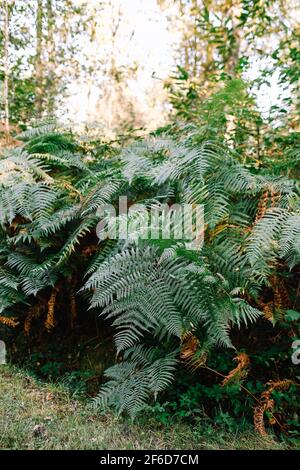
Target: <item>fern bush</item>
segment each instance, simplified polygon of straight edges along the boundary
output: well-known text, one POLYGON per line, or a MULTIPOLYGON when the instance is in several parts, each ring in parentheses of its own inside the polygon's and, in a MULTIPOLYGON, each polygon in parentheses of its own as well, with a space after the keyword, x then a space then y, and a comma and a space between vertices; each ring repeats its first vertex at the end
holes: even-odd
POLYGON ((202 365, 209 350, 222 347, 235 349, 231 331, 246 328, 260 319, 275 321, 276 314, 287 309, 292 299, 280 300, 274 289, 274 278, 281 278, 283 285, 300 263, 300 198, 296 180, 273 173, 267 165, 260 167, 242 163, 240 155, 221 139, 206 140, 205 135, 194 126, 185 126, 179 130, 136 141, 124 148, 111 148, 104 153, 95 145, 87 145, 71 133, 57 129, 55 123, 25 132, 18 137, 24 144, 4 152, 0 161, 0 320, 6 327, 20 324, 29 335, 32 322, 40 322, 41 327, 51 331, 57 323, 60 308, 70 310, 70 324, 76 321, 77 302, 91 309, 111 323, 114 329, 117 361, 106 373, 107 380, 95 401, 96 405, 109 406, 134 416, 149 402, 172 383, 182 357, 186 338, 192 336, 197 345, 192 352, 197 362, 202 365), (143 240, 141 223, 133 240, 107 240, 99 242, 96 233, 98 208, 108 203, 116 204, 120 195, 126 195, 129 201, 143 203, 150 208, 155 205, 177 203, 202 204, 204 208, 205 226, 204 246, 198 251, 191 251, 179 240, 143 240), (265 297, 266 290, 274 294, 273 311, 265 297), (59 295, 64 306, 59 308, 59 295))

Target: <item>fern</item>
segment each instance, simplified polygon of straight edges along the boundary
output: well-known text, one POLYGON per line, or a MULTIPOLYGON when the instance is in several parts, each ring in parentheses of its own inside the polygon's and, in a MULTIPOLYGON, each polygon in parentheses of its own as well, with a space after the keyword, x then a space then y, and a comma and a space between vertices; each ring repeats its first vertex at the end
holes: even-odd
POLYGON ((107 369, 105 375, 109 380, 103 387, 99 395, 94 400, 96 406, 111 406, 120 414, 126 411, 132 418, 143 409, 151 397, 156 398, 158 394, 167 388, 174 379, 175 368, 177 361, 176 356, 176 352, 169 353, 163 357, 159 357, 157 350, 139 345, 126 351, 123 362, 107 369))
MULTIPOLYGON (((270 288, 273 274, 281 275, 278 268, 294 270, 300 263, 300 206, 298 190, 294 180, 273 173, 266 168, 259 170, 254 165, 242 164, 238 154, 217 139, 205 140, 205 129, 194 125, 183 127, 176 136, 164 135, 137 142, 123 149, 109 149, 114 158, 98 156, 81 147, 74 135, 66 131, 57 132, 57 123, 47 123, 41 127, 26 132, 21 137, 25 143, 22 148, 5 150, 0 164, 0 313, 9 317, 13 310, 22 320, 30 314, 28 304, 35 308, 41 302, 45 316, 51 290, 62 291, 62 298, 78 289, 83 296, 82 304, 110 322, 115 334, 115 346, 121 362, 106 370, 107 380, 95 401, 95 405, 112 406, 120 413, 125 412, 134 417, 150 399, 154 399, 173 382, 183 340, 192 333, 205 354, 214 347, 235 347, 232 329, 247 328, 261 316, 260 296, 265 288, 270 288), (173 202, 204 205, 204 246, 198 251, 188 250, 185 240, 145 240, 149 209, 173 202), (115 223, 131 223, 132 235, 129 239, 99 241, 96 233, 98 208, 111 203, 116 209, 115 223), (144 203, 145 211, 132 211, 128 217, 117 213, 117 197, 125 194, 131 203, 144 203)), ((218 107, 224 98, 221 94, 217 99, 218 107)), ((229 88, 226 98, 232 100, 229 88)))

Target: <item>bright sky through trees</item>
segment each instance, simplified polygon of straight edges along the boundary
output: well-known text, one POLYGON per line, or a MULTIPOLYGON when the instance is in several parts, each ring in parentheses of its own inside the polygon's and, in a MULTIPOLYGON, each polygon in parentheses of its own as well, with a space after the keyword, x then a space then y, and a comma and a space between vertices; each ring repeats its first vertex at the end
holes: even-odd
MULTIPOLYGON (((168 22, 169 14, 176 14, 177 8, 174 4, 165 9, 161 9, 155 0, 114 0, 112 12, 103 8, 102 14, 106 15, 104 29, 102 24, 101 29, 96 31, 96 39, 99 44, 91 49, 89 43, 81 39, 81 50, 86 60, 92 60, 96 56, 100 62, 106 57, 112 54, 110 38, 108 32, 114 13, 121 11, 121 19, 116 41, 116 47, 114 52, 119 67, 129 67, 135 64, 139 65, 136 75, 128 81, 128 87, 131 94, 148 115, 148 125, 152 128, 162 124, 167 110, 160 103, 166 98, 163 89, 163 81, 174 71, 176 64, 176 53, 180 39, 180 31, 170 28, 168 22), (153 107, 148 99, 154 87, 157 91, 158 95, 153 107), (155 112, 161 107, 162 112, 155 112)), ((80 79, 72 81, 69 87, 70 96, 66 102, 67 118, 78 122, 101 121, 101 117, 97 113, 97 106, 101 97, 102 90, 96 80, 87 86, 80 79)), ((275 72, 271 79, 271 87, 264 85, 260 90, 256 90, 258 107, 267 115, 272 104, 278 104, 279 94, 283 91, 278 82, 278 73, 275 72)), ((265 61, 253 58, 249 70, 245 75, 245 79, 253 79, 258 77, 263 66, 267 65, 265 61)), ((99 7, 99 2, 95 0, 89 0, 89 5, 91 9, 99 7)), ((100 82, 105 83, 105 75, 100 71, 100 82)), ((74 0, 74 4, 82 5, 85 0, 74 0)), ((286 91, 284 96, 289 96, 289 91, 286 91)))
MULTIPOLYGON (((54 114, 64 121, 100 128, 106 133, 125 126, 152 129, 165 123, 170 109, 165 83, 177 74, 177 66, 186 66, 191 78, 197 80, 202 88, 216 73, 220 76, 221 70, 230 75, 233 70, 226 70, 226 64, 233 69, 239 60, 246 60, 241 76, 250 82, 257 80, 268 70, 272 70, 265 83, 252 86, 251 92, 256 95, 258 107, 264 117, 268 116, 272 104, 281 106, 292 94, 288 83, 284 90, 280 82, 280 70, 275 68, 272 53, 296 26, 300 18, 298 1, 288 0, 286 7, 272 1, 261 14, 266 15, 264 21, 257 22, 256 14, 247 16, 247 21, 243 26, 241 19, 248 2, 236 1, 229 9, 227 0, 218 0, 212 5, 203 0, 44 0, 30 3, 23 0, 7 0, 10 7, 8 57, 10 76, 10 95, 17 86, 16 80, 27 80, 26 104, 15 103, 19 110, 24 107, 24 119, 12 119, 19 122, 54 114), (38 34, 38 17, 39 7, 42 20, 38 34), (47 92, 39 94, 38 81, 47 92), (209 16, 205 16, 205 5, 210 5, 209 16), (37 37, 42 34, 39 54, 37 37), (52 10, 52 20, 49 21, 48 9, 52 10), (236 52, 232 45, 231 40, 236 44, 236 52), (267 25, 268 14, 271 19, 267 25)), ((257 3, 264 8, 264 3, 257 3)))
MULTIPOLYGON (((95 43, 91 50, 89 42, 81 38, 81 60, 93 61, 95 56, 100 63, 114 55, 118 67, 122 68, 129 67, 136 67, 136 75, 128 80, 129 91, 149 115, 149 126, 153 127, 162 122, 163 114, 159 113, 152 117, 151 107, 160 107, 162 103, 158 102, 166 97, 163 91, 163 82, 171 72, 174 65, 174 52, 178 46, 179 34, 175 31, 170 31, 167 18, 168 11, 162 11, 155 0, 113 0, 112 9, 104 6, 101 13, 101 25, 96 26, 95 43), (120 22, 116 36, 115 45, 111 43, 110 29, 114 16, 120 14, 120 22), (154 103, 149 103, 148 96, 154 88, 157 90, 158 98, 154 103)), ((106 77, 100 67, 95 80, 86 87, 80 80, 75 80, 70 84, 69 89, 71 95, 67 102, 68 117, 73 120, 81 121, 92 120, 97 114, 97 104, 102 92, 99 82, 105 83, 106 77)), ((92 10, 100 4, 95 0, 89 0, 89 6, 92 10)), ((83 0, 78 0, 74 2, 81 5, 83 0)))

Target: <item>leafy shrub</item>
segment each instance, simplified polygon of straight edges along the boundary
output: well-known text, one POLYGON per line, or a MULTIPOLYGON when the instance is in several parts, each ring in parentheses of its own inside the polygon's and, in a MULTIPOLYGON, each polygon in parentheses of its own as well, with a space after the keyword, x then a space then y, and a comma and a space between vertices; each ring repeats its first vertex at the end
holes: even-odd
MULTIPOLYGON (((115 344, 120 361, 106 371, 107 380, 94 403, 108 406, 134 416, 172 384, 181 361, 195 369, 206 366, 211 352, 220 348, 247 349, 247 337, 258 322, 263 331, 269 331, 270 323, 281 322, 286 333, 292 337, 297 331, 296 322, 285 322, 285 311, 297 308, 297 278, 300 262, 300 202, 298 184, 292 177, 282 176, 268 164, 244 163, 242 154, 226 142, 226 115, 224 126, 208 140, 201 126, 195 124, 135 142, 121 149, 99 150, 96 145, 84 145, 71 133, 59 131, 52 124, 23 133, 24 145, 6 152, 0 162, 1 183, 0 288, 0 321, 7 326, 23 325, 25 334, 30 334, 32 323, 42 321, 45 329, 51 332, 57 324, 68 323, 70 330, 74 327, 78 312, 90 308, 106 319, 115 331, 115 344), (201 251, 191 252, 183 243, 176 240, 143 240, 141 222, 133 240, 107 240, 99 243, 96 235, 97 209, 108 203, 116 204, 119 195, 127 195, 130 202, 144 203, 148 208, 163 203, 203 204, 205 213, 205 242, 201 251)), ((237 354, 238 364, 228 379, 239 383, 247 377, 248 362, 247 355, 237 354)), ((211 393, 215 401, 221 400, 224 393, 218 388, 197 385, 205 402, 211 393)), ((239 414, 243 411, 234 397, 241 387, 232 386, 230 416, 239 414)), ((260 348, 269 347, 262 334, 260 348)), ((226 409, 222 419, 227 419, 226 409)))

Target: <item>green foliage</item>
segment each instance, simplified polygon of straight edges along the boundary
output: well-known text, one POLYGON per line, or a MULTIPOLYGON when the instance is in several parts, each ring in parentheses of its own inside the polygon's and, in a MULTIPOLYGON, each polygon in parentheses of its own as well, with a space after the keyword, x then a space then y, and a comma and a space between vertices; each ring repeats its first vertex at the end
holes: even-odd
POLYGON ((163 357, 159 357, 156 349, 146 349, 139 344, 137 347, 127 350, 124 355, 124 361, 120 364, 115 365, 111 367, 106 371, 105 376, 110 379, 102 388, 101 392, 95 400, 96 405, 106 406, 108 405, 117 409, 119 413, 126 412, 133 417, 145 407, 145 403, 153 396, 156 398, 158 394, 167 388, 173 381, 176 362, 175 353, 169 353, 163 357))
MULTIPOLYGON (((276 382, 280 376, 295 380, 295 367, 290 360, 291 348, 290 341, 287 337, 288 325, 284 322, 273 327, 264 327, 260 321, 247 333, 251 335, 248 340, 235 332, 234 335, 236 344, 246 346, 250 359, 249 369, 243 380, 236 380, 224 386, 222 379, 228 375, 233 365, 233 353, 229 350, 212 350, 209 355, 205 364, 192 374, 187 374, 183 366, 178 368, 175 387, 170 388, 160 396, 157 402, 146 408, 148 412, 157 420, 165 425, 171 426, 175 419, 179 419, 194 426, 199 422, 204 423, 208 427, 217 423, 229 432, 238 432, 253 424, 253 408, 260 399, 261 395, 268 387, 265 379, 276 382)), ((275 401, 272 413, 266 413, 265 418, 267 424, 275 415, 278 421, 273 424, 273 431, 282 439, 286 440, 291 444, 296 443, 299 432, 299 395, 296 384, 285 390, 273 390, 271 397, 275 401)))
MULTIPOLYGON (((19 74, 19 62, 13 66, 10 72, 9 102, 10 108, 11 123, 18 126, 21 129, 26 128, 34 112, 35 100, 35 84, 31 78, 26 78, 20 79, 19 74)), ((3 88, 4 76, 3 72, 0 72, 0 88, 3 88)))
MULTIPOLYGON (((83 146, 71 132, 58 131, 54 122, 23 133, 24 146, 5 152, 0 162, 1 233, 0 238, 0 315, 19 320, 29 334, 31 322, 42 321, 50 332, 66 309, 66 298, 70 299, 70 316, 79 303, 81 311, 90 309, 104 318, 115 333, 115 345, 120 361, 106 371, 107 380, 95 402, 135 416, 153 398, 168 388, 175 378, 181 351, 189 334, 196 338, 198 358, 220 347, 238 349, 234 333, 245 334, 260 319, 273 296, 274 315, 290 309, 291 302, 297 307, 297 288, 292 275, 299 270, 300 254, 300 214, 299 191, 295 179, 279 174, 268 164, 247 163, 243 157, 245 149, 233 149, 223 128, 212 133, 215 123, 227 124, 220 117, 224 112, 224 101, 237 110, 241 97, 247 98, 242 83, 233 81, 202 106, 209 111, 200 125, 194 124, 118 149, 96 156, 89 146, 83 146), (98 220, 97 209, 108 203, 117 205, 118 195, 127 195, 130 201, 144 203, 146 207, 176 203, 203 204, 205 217, 204 247, 193 252, 180 240, 143 240, 144 214, 137 212, 131 217, 137 222, 134 237, 128 240, 98 241, 96 231, 98 220), (283 300, 273 287, 275 277, 284 285, 287 279, 291 281, 290 298, 283 300)), ((117 214, 116 220, 119 224, 123 216, 117 214)), ((225 409, 222 420, 228 418, 225 409)))

